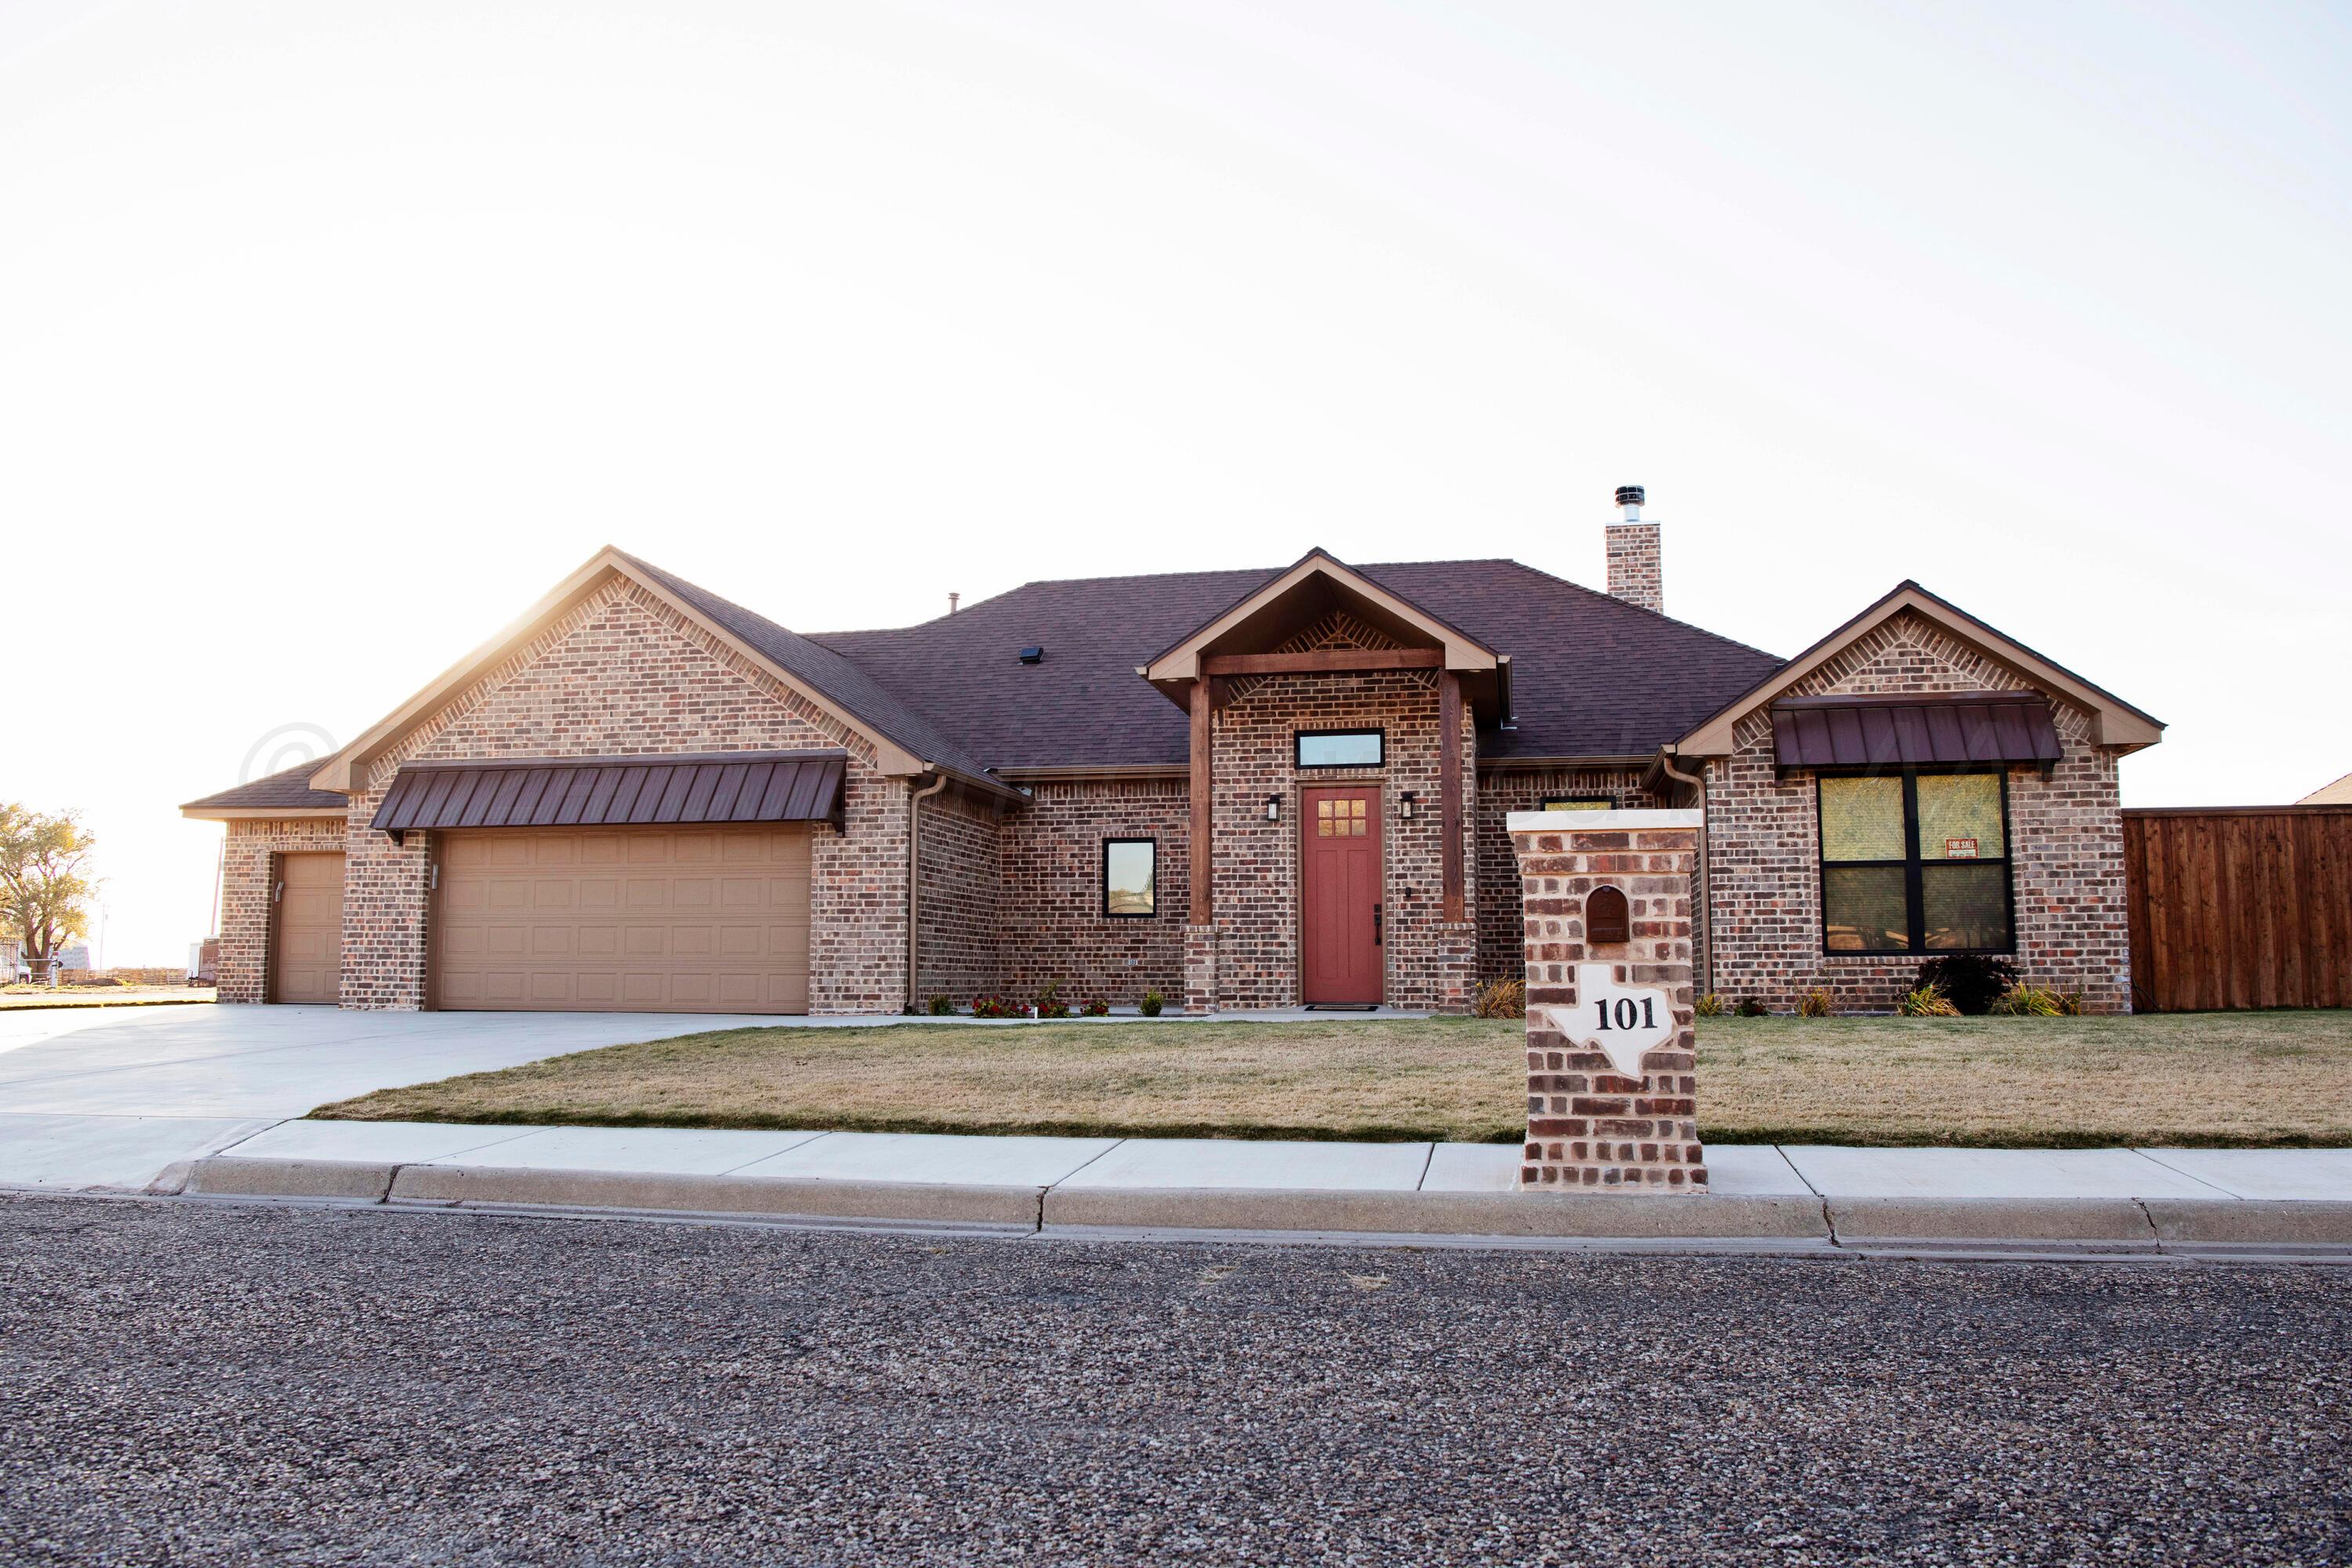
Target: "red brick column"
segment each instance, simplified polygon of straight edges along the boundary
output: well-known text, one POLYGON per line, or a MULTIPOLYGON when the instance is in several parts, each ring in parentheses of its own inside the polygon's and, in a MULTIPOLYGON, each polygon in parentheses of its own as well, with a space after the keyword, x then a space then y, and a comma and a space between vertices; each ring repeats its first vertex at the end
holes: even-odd
POLYGON ((1574 1187, 1686 1193, 1706 1191, 1706 1174, 1696 1125, 1693 968, 1694 881, 1701 814, 1693 810, 1621 810, 1572 814, 1513 812, 1507 820, 1521 875, 1528 1005, 1528 1125, 1522 1171, 1523 1189, 1574 1187), (1589 901, 1603 887, 1626 896, 1624 941, 1588 924, 1589 901))

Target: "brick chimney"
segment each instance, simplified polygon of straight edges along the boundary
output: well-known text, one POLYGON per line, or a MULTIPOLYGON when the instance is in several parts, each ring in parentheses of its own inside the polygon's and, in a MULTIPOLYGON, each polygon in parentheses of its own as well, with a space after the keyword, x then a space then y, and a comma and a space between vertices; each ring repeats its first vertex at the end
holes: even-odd
POLYGON ((1622 521, 1609 525, 1606 530, 1607 591, 1611 595, 1644 608, 1663 613, 1662 552, 1659 523, 1641 520, 1641 508, 1646 496, 1642 486, 1626 486, 1616 489, 1615 502, 1622 510, 1622 521))

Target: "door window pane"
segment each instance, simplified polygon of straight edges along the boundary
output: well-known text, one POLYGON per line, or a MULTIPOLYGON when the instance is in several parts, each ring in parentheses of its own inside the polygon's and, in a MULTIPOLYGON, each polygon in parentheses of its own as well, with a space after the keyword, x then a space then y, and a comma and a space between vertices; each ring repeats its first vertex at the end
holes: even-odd
POLYGON ((1916 780, 1920 855, 1923 860, 2000 859, 2005 856, 2001 816, 2001 780, 1994 773, 1921 774, 1916 780))
POLYGON ((2005 867, 1998 864, 1967 864, 1945 863, 1922 867, 1922 898, 1925 945, 1928 950, 1955 951, 2008 948, 2010 938, 2005 867))
POLYGON ((1107 916, 1150 917, 1156 912, 1156 844, 1150 840, 1108 840, 1104 847, 1104 910, 1107 916))
POLYGON ((1899 860, 1906 858, 1904 791, 1902 777, 1831 777, 1821 780, 1820 798, 1822 859, 1827 861, 1899 860))
POLYGON ((1908 911, 1905 868, 1898 867, 1829 867, 1824 870, 1825 945, 1830 952, 1896 952, 1908 950, 1908 911))
POLYGON ((1300 734, 1296 737, 1297 765, 1302 767, 1378 766, 1382 763, 1383 738, 1379 730, 1342 733, 1300 734))

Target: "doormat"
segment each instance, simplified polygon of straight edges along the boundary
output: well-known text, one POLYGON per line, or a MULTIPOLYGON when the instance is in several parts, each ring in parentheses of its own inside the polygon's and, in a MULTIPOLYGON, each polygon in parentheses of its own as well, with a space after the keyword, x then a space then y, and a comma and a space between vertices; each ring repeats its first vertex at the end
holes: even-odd
POLYGON ((1380 1004, 1308 1004, 1304 1005, 1304 1011, 1356 1012, 1367 1013, 1377 1012, 1380 1004))

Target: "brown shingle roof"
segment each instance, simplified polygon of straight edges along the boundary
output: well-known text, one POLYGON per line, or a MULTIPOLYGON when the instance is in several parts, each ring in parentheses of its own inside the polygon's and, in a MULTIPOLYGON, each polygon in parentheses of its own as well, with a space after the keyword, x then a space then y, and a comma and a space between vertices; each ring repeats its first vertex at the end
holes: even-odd
POLYGON ((348 805, 344 795, 310 789, 306 780, 320 764, 307 763, 184 805, 182 810, 289 808, 293 809, 333 808, 340 811, 348 805))
MULTIPOLYGON (((1136 675, 1136 668, 1267 580, 1273 569, 1034 582, 948 616, 904 628, 814 635, 808 639, 841 654, 994 768, 1183 763, 1188 752, 1184 713, 1136 675), (1046 650, 1038 665, 1021 665, 1017 651, 1031 645, 1046 650)), ((1360 573, 1510 658, 1517 729, 1481 731, 1482 757, 1649 755, 1780 666, 1778 658, 1505 559, 1359 566, 1360 573)))

